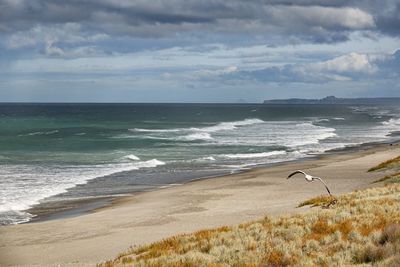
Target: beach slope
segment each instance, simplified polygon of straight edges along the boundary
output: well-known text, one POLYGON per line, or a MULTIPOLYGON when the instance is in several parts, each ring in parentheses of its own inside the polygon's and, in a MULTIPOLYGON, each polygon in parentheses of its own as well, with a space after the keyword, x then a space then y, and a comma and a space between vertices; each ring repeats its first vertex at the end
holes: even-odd
POLYGON ((67 266, 91 266, 113 257, 132 246, 153 242, 172 235, 196 231, 202 229, 236 224, 261 218, 266 215, 271 216, 299 212, 310 208, 295 208, 302 201, 325 193, 323 186, 318 183, 306 183, 303 178, 288 180, 284 179, 291 170, 302 169, 325 179, 334 194, 339 194, 370 187, 372 182, 382 177, 382 173, 366 172, 370 167, 399 155, 400 149, 398 145, 378 145, 373 147, 321 156, 315 159, 292 162, 220 177, 195 181, 183 185, 145 193, 117 200, 111 205, 89 214, 76 217, 10 226, 0 227, 0 266, 52 266, 56 265, 67 266))

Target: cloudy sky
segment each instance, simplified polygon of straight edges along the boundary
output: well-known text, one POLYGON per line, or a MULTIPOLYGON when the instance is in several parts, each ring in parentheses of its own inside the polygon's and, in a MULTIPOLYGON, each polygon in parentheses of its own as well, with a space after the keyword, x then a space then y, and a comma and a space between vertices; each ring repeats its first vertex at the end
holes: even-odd
POLYGON ((65 102, 235 102, 239 101, 260 102, 265 99, 295 97, 313 98, 334 95, 342 97, 375 96, 400 96, 400 0, 349 0, 245 0, 51 0, 0 0, 0 101, 65 102))

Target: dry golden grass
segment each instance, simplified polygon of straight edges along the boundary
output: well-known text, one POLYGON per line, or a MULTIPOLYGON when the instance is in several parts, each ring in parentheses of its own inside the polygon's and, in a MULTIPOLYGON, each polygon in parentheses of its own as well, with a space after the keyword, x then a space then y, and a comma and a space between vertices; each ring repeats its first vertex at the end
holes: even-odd
MULTIPOLYGON (((400 184, 392 184, 384 186, 358 191, 338 197, 336 204, 329 209, 312 209, 306 213, 276 218, 268 218, 231 227, 224 227, 200 231, 190 234, 176 236, 148 245, 132 248, 115 259, 104 263, 98 266, 349 266, 359 264, 363 266, 396 266, 400 261, 400 188, 400 184)), ((307 205, 323 205, 332 200, 325 197, 320 197, 309 201, 307 205)))
POLYGON ((399 168, 400 166, 400 156, 397 157, 392 159, 391 159, 381 163, 378 165, 369 169, 368 172, 376 171, 379 170, 395 168, 395 167, 399 168))
POLYGON ((329 207, 337 203, 337 199, 335 197, 328 195, 321 195, 323 196, 318 196, 314 198, 307 200, 299 204, 298 207, 308 206, 315 207, 319 206, 320 207, 329 207))

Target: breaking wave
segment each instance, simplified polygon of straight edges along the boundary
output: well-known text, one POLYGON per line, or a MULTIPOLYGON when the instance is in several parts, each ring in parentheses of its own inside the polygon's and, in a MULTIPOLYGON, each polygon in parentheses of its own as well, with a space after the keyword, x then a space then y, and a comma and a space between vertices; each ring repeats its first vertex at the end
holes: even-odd
POLYGON ((286 151, 270 151, 272 152, 255 153, 229 154, 222 155, 222 157, 233 159, 240 159, 257 158, 262 158, 274 156, 278 155, 282 155, 286 154, 286 151))
POLYGON ((156 159, 152 159, 147 161, 139 161, 131 163, 73 166, 57 166, 41 167, 29 165, 16 165, 2 166, 2 171, 0 174, 0 179, 3 183, 7 183, 7 187, 0 188, 0 195, 3 196, 0 200, 0 212, 3 222, 1 223, 10 224, 20 223, 28 221, 33 216, 24 211, 39 203, 43 199, 66 192, 69 188, 86 183, 90 180, 122 172, 142 169, 143 168, 153 168, 167 163, 156 159), (21 188, 21 184, 24 184, 26 191, 21 188), (42 181, 53 181, 49 184, 42 181), (21 194, 21 190, 23 190, 24 194, 21 194))

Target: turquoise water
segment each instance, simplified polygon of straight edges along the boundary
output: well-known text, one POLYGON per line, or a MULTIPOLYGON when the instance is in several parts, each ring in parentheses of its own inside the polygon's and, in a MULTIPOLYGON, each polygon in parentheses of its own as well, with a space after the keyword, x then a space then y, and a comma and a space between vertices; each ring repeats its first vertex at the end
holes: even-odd
POLYGON ((236 171, 263 164, 292 160, 321 153, 327 150, 363 143, 390 140, 389 134, 400 130, 399 107, 387 106, 335 106, 283 105, 271 106, 256 104, 227 105, 223 104, 1 104, 0 112, 0 224, 20 223, 30 220, 34 214, 29 214, 26 210, 41 203, 131 194, 132 192, 179 184, 194 178, 236 171))

